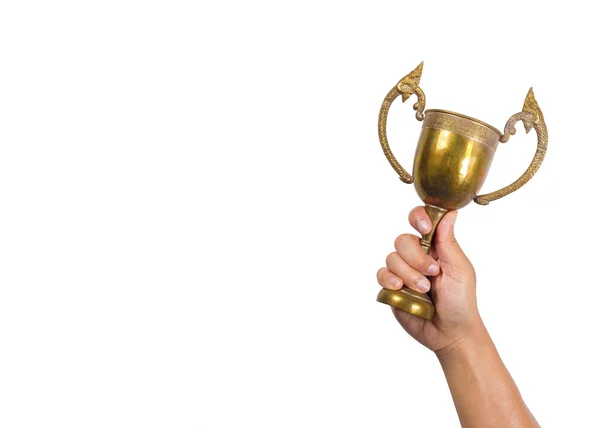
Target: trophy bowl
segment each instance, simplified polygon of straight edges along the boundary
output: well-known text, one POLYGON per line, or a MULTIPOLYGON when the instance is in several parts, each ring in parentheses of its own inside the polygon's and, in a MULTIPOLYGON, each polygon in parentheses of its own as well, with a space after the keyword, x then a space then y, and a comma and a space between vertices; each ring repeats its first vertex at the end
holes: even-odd
POLYGON ((470 117, 443 110, 426 110, 415 157, 413 170, 415 187, 419 196, 424 203, 450 210, 462 208, 472 201, 483 184, 495 153, 501 134, 497 129, 470 117))
MULTIPOLYGON (((547 130, 542 113, 531 88, 528 92, 522 111, 511 116, 506 123, 503 133, 492 126, 468 116, 444 110, 432 109, 425 111, 425 94, 419 86, 423 66, 422 62, 418 67, 402 79, 390 90, 381 107, 378 125, 380 143, 388 160, 403 182, 414 185, 418 195, 425 204, 425 210, 432 221, 432 230, 420 239, 421 246, 426 253, 430 251, 437 226, 447 211, 459 209, 474 201, 482 206, 513 192, 530 180, 540 167, 546 152, 548 141, 547 130), (529 167, 515 182, 497 191, 483 195, 477 195, 486 178, 499 142, 505 143, 516 133, 515 124, 522 120, 527 133, 534 128, 538 138, 537 150, 529 167), (386 128, 389 109, 394 100, 401 95, 404 103, 413 93, 418 99, 413 107, 416 111, 416 118, 423 123, 414 158, 413 175, 409 174, 394 157, 388 142, 386 128)), ((435 308, 428 294, 414 291, 406 287, 396 290, 382 289, 377 297, 378 301, 431 321, 435 313, 435 308)))

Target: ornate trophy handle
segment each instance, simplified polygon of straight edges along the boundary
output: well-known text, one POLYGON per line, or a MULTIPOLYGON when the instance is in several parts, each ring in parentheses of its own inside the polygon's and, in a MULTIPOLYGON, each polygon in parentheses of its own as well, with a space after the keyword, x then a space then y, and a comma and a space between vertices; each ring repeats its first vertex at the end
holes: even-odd
POLYGON ((510 136, 516 134, 515 125, 520 119, 523 123, 527 134, 534 127, 538 138, 537 149, 530 165, 524 173, 513 183, 497 191, 475 197, 474 202, 482 205, 486 205, 490 202, 503 197, 517 190, 529 181, 537 171, 541 165, 546 153, 548 142, 548 134, 547 129, 542 112, 534 96, 532 87, 528 93, 522 111, 510 117, 505 126, 504 133, 500 138, 500 142, 505 143, 509 140, 510 136))
POLYGON ((399 95, 402 95, 402 101, 405 102, 412 94, 416 94, 418 99, 413 108, 416 112, 416 116, 417 120, 422 121, 424 117, 423 111, 425 107, 425 95, 419 85, 423 67, 422 61, 413 71, 401 79, 398 84, 391 89, 385 98, 381 107, 379 115, 378 126, 379 139, 384 153, 391 165, 398 174, 400 179, 404 182, 409 184, 413 182, 413 178, 400 164, 393 155, 388 142, 386 129, 387 125, 387 118, 390 106, 399 95))

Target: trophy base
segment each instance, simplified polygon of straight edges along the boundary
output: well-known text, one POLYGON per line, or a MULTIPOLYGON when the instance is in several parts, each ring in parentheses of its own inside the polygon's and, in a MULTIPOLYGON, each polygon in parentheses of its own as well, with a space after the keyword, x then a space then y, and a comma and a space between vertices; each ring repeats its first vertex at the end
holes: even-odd
POLYGON ((403 287, 399 290, 395 290, 381 289, 377 297, 377 301, 383 303, 411 314, 431 321, 435 312, 435 308, 430 298, 427 294, 418 293, 406 287, 403 287))

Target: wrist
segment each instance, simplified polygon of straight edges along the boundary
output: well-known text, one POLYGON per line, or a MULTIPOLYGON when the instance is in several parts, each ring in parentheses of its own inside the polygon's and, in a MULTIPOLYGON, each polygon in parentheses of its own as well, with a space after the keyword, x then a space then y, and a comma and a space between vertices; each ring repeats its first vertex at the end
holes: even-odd
POLYGON ((445 363, 457 358, 463 358, 469 355, 473 355, 479 351, 493 345, 490 337, 480 317, 477 317, 456 339, 446 346, 435 351, 436 356, 442 365, 445 363))

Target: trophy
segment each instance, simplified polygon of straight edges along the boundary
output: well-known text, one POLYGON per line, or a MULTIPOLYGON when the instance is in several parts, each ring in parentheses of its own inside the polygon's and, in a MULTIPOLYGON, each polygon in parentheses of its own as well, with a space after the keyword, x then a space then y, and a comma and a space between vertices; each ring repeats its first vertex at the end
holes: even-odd
MULTIPOLYGON (((389 162, 404 183, 414 183, 418 195, 425 204, 425 210, 432 222, 432 230, 420 238, 420 244, 425 253, 429 254, 437 226, 448 210, 458 210, 473 201, 481 205, 486 205, 517 190, 530 180, 539 168, 545 156, 548 140, 547 128, 532 89, 528 92, 521 112, 515 114, 508 119, 503 133, 484 122, 464 115, 445 110, 431 109, 425 111, 425 95, 419 85, 423 67, 423 63, 403 78, 389 92, 385 98, 379 113, 378 128, 379 138, 383 151, 389 162), (484 182, 499 142, 505 143, 516 133, 515 124, 522 120, 526 133, 535 128, 538 140, 536 152, 529 167, 514 183, 492 193, 477 195, 484 182), (401 95, 403 103, 413 94, 418 98, 413 107, 416 112, 416 119, 423 122, 414 160, 412 177, 398 162, 390 149, 386 131, 388 111, 393 101, 401 95)), ((396 290, 381 289, 377 297, 378 301, 428 320, 433 318, 435 309, 429 295, 416 292, 406 287, 396 290)))

